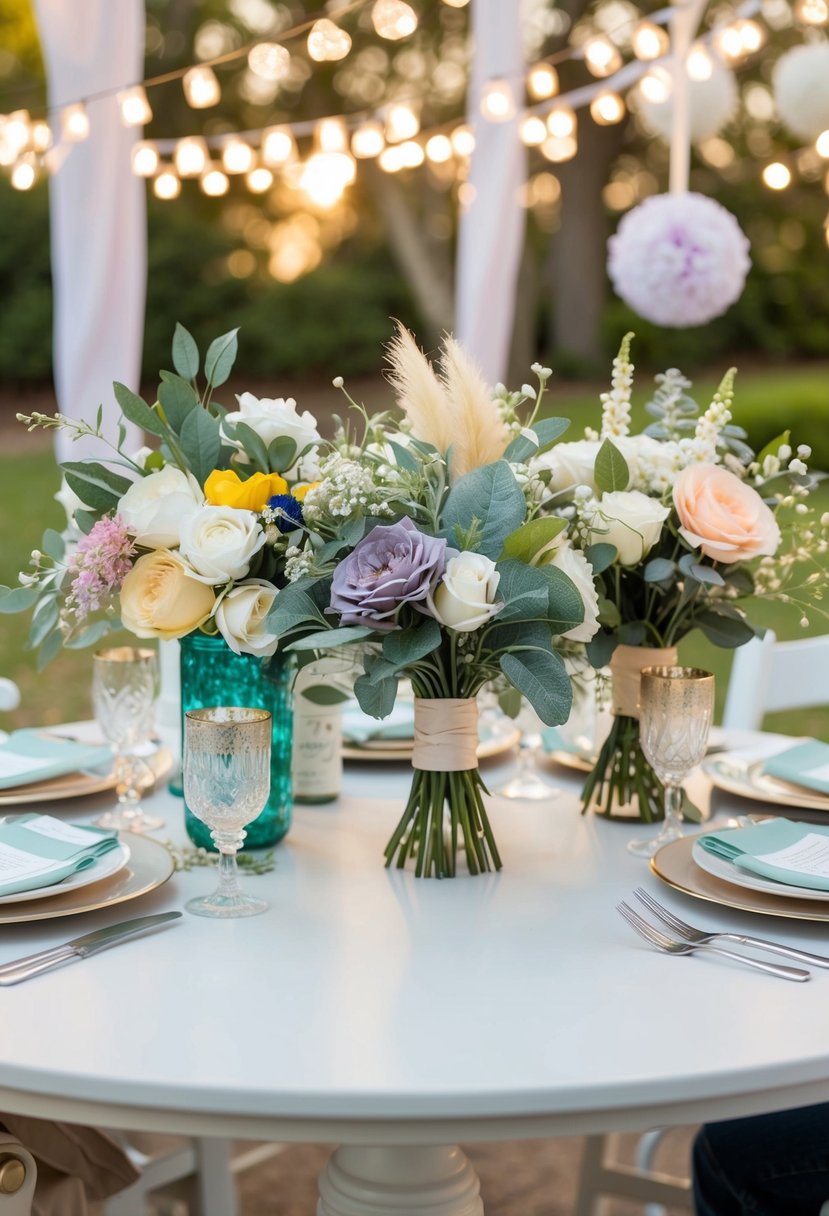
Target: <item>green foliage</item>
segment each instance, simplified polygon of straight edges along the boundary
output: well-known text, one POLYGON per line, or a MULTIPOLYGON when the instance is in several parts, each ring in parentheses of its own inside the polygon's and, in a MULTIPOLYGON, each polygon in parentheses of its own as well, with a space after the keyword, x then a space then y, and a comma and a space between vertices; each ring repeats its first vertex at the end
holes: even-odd
POLYGON ((442 535, 454 546, 459 545, 462 537, 477 523, 475 550, 494 560, 499 557, 506 539, 524 520, 526 509, 524 495, 507 461, 500 461, 475 470, 460 478, 450 490, 442 515, 442 535))
POLYGON ((605 439, 598 451, 595 462, 594 473, 597 488, 602 493, 620 491, 625 491, 630 483, 630 473, 628 465, 623 455, 610 439, 605 439))

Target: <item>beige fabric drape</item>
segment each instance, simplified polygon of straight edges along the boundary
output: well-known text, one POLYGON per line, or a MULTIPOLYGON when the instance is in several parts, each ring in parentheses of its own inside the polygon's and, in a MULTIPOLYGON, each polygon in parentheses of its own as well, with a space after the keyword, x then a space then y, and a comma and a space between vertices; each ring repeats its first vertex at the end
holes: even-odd
POLYGON ((445 698, 439 699, 415 698, 413 768, 437 772, 466 771, 477 768, 478 722, 477 702, 474 698, 466 699, 445 698))

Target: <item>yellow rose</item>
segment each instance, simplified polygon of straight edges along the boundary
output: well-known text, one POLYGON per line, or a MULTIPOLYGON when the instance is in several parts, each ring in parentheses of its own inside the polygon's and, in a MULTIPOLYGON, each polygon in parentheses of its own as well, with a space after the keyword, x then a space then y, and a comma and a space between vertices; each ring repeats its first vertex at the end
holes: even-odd
POLYGON ((214 470, 208 477, 205 483, 205 494, 208 504, 216 506, 225 506, 258 512, 262 510, 272 496, 288 493, 288 484, 279 473, 264 474, 258 471, 245 481, 241 480, 234 470, 214 470))
POLYGON ((301 504, 309 492, 321 484, 319 480, 295 486, 291 493, 301 504))
POLYGON ((158 549, 139 558, 124 580, 120 594, 121 619, 125 627, 138 637, 170 640, 184 636, 200 626, 213 612, 216 598, 212 588, 192 577, 187 566, 177 553, 162 549, 158 549))

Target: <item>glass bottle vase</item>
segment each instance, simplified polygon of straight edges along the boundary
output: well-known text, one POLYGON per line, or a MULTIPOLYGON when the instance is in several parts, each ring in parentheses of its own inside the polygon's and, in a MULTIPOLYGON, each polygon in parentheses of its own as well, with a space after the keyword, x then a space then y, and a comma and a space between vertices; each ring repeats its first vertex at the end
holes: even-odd
MULTIPOLYGON (((292 711, 291 690, 293 663, 292 657, 278 654, 268 659, 246 654, 236 655, 221 637, 195 633, 181 638, 181 717, 189 710, 221 705, 263 708, 272 712, 271 786, 268 801, 262 813, 247 828, 243 849, 270 848, 285 836, 290 826, 292 803, 291 790, 292 711)), ((195 845, 215 851, 208 828, 185 805, 185 824, 188 835, 195 845)))

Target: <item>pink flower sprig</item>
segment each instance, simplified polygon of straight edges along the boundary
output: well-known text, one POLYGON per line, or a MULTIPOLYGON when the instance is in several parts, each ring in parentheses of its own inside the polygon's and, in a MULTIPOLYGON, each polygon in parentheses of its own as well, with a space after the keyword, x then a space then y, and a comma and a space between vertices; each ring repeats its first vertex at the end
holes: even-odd
POLYGON ((96 522, 88 534, 80 539, 67 564, 69 571, 75 575, 65 606, 79 624, 92 613, 110 605, 114 594, 118 592, 125 577, 131 568, 135 547, 120 517, 103 518, 96 522))

